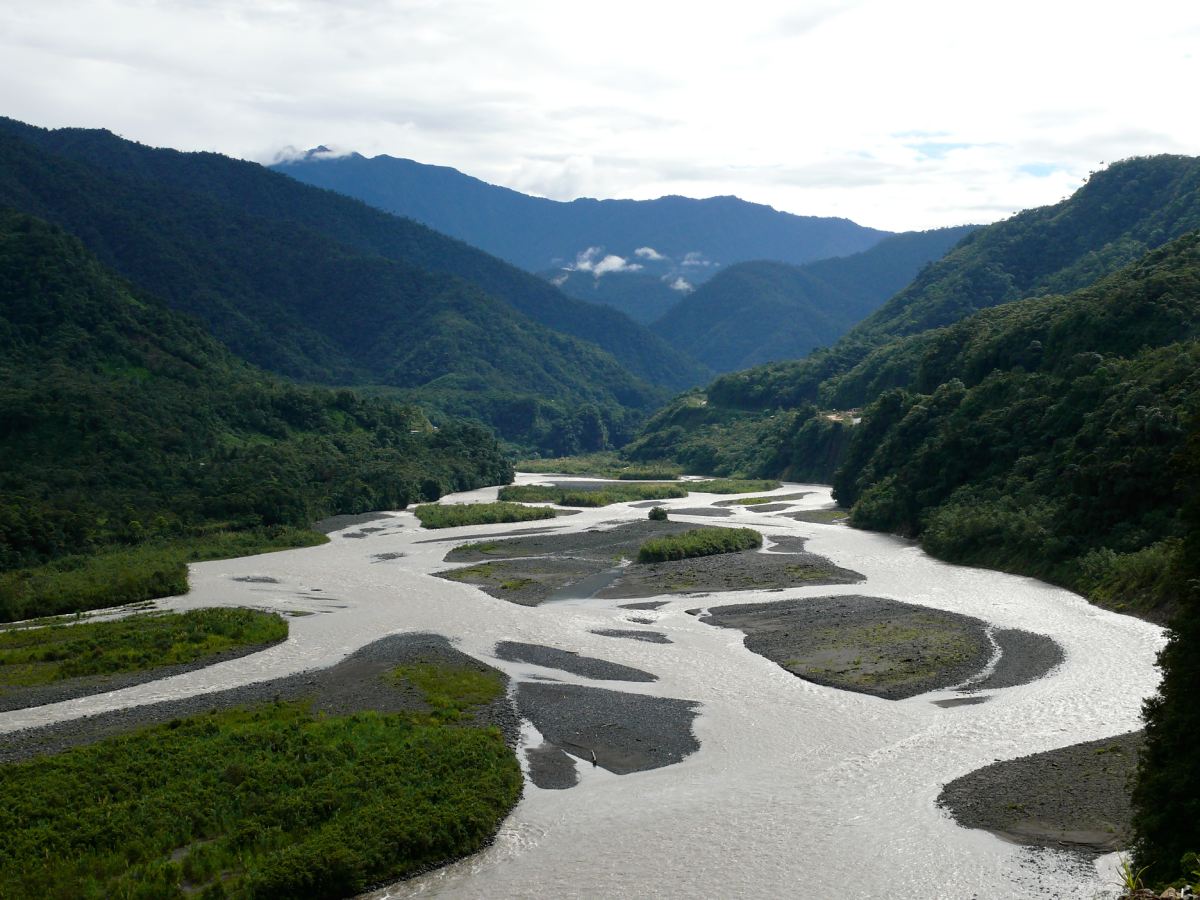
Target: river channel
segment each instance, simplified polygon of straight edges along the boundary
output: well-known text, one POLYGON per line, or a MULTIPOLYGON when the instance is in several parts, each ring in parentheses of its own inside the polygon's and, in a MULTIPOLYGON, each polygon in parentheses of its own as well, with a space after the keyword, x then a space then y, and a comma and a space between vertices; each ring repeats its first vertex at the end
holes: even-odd
MULTIPOLYGON (((473 858, 369 895, 374 899, 410 897, 644 897, 957 898, 1096 897, 1114 894, 1115 861, 1015 845, 983 831, 963 829, 935 804, 942 784, 988 764, 1137 729, 1141 705, 1158 684, 1154 658, 1164 639, 1161 628, 1102 610, 1071 593, 1031 579, 937 562, 907 541, 837 525, 806 522, 735 506, 726 519, 671 517, 706 525, 753 525, 767 536, 804 536, 808 550, 867 577, 860 584, 669 596, 658 610, 621 609, 622 600, 591 598, 520 606, 429 574, 449 567, 442 560, 457 538, 545 529, 573 531, 644 519, 647 510, 625 505, 589 510, 559 520, 427 531, 407 512, 334 533, 326 546, 192 566, 192 593, 158 603, 163 609, 246 604, 293 614, 290 640, 266 651, 129 689, 0 715, 0 732, 268 679, 331 664, 385 634, 418 630, 443 634, 462 650, 508 673, 516 683, 539 678, 698 702, 693 731, 701 749, 674 765, 619 776, 581 763, 579 784, 567 790, 543 790, 530 784, 492 846, 473 858), (838 594, 866 594, 973 616, 1001 628, 1021 629, 1052 637, 1066 654, 1062 665, 1034 683, 991 691, 987 703, 938 706, 951 692, 927 693, 896 702, 803 681, 743 646, 741 631, 707 625, 687 609, 838 594), (657 682, 603 682, 494 656, 500 640, 566 649, 649 672, 657 682), (615 639, 595 630, 654 629, 671 643, 615 639)), ((774 494, 811 493, 790 503, 793 510, 828 507, 829 488, 788 484, 774 494)), ((728 498, 694 493, 664 506, 693 510, 728 498)), ((492 487, 443 499, 443 503, 495 499, 492 487)), ((545 481, 546 476, 521 475, 518 483, 545 481)))

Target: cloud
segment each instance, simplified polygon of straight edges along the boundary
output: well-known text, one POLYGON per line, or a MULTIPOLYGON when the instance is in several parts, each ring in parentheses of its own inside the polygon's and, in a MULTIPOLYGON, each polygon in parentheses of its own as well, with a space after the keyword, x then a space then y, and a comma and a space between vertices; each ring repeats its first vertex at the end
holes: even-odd
POLYGON ((641 270, 643 266, 636 263, 631 263, 623 257, 614 254, 602 255, 603 248, 593 245, 577 255, 575 262, 565 268, 567 272, 572 271, 591 272, 596 278, 612 273, 633 272, 641 270))
POLYGON ((703 253, 699 251, 693 251, 686 253, 683 259, 681 265, 687 267, 710 267, 716 265, 716 263, 707 259, 703 253))
POLYGON ((662 261, 667 258, 652 247, 645 246, 637 248, 634 252, 635 256, 644 259, 652 261, 662 261))
POLYGON ((669 285, 670 289, 683 293, 689 293, 694 290, 694 286, 682 277, 676 277, 669 285))
POLYGON ((277 151, 273 160, 274 164, 313 160, 326 160, 342 158, 355 155, 354 151, 349 149, 335 148, 323 145, 307 150, 301 150, 294 146, 288 145, 277 151))

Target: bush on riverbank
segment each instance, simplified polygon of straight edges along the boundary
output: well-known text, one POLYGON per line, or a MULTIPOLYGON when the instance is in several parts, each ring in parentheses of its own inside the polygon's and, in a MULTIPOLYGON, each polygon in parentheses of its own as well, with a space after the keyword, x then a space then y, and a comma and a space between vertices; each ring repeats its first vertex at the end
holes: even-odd
POLYGON ((422 715, 362 713, 337 717, 315 716, 298 703, 194 716, 27 762, 0 767, 0 895, 11 898, 204 896, 340 898, 481 848, 518 797, 522 782, 519 764, 497 730, 440 725, 422 715))
POLYGON ((85 555, 66 556, 40 566, 0 572, 0 622, 47 616, 129 604, 188 592, 187 563, 248 556, 272 551, 317 545, 329 540, 315 531, 280 526, 237 531, 217 531, 192 537, 147 543, 133 547, 109 548, 85 555))
POLYGON ((762 546, 762 536, 758 531, 748 528, 730 528, 706 527, 653 539, 642 544, 638 552, 638 563, 660 562, 755 549, 762 546))
POLYGON ((424 527, 434 529, 471 525, 527 521, 554 518, 556 514, 551 509, 529 507, 507 502, 469 504, 429 504, 417 506, 413 511, 424 527))
POLYGON ((215 608, 176 613, 132 616, 111 621, 53 625, 31 628, 12 628, 0 632, 0 691, 44 684, 68 678, 129 672, 162 666, 190 663, 238 647, 266 644, 286 639, 289 626, 278 614, 239 608, 215 608))
POLYGON ((734 478, 687 482, 687 487, 692 491, 707 493, 726 494, 733 494, 772 491, 781 487, 781 482, 774 480, 732 479, 734 478))
POLYGON ((658 500, 687 497, 688 488, 680 484, 648 483, 601 484, 594 489, 577 487, 565 488, 535 485, 508 486, 501 489, 499 495, 501 500, 528 502, 548 502, 567 507, 598 507, 621 503, 645 500, 658 500))
POLYGON ((531 473, 560 474, 628 480, 670 480, 678 478, 684 471, 676 464, 664 461, 650 461, 642 463, 630 463, 620 458, 616 452, 607 451, 575 456, 544 459, 529 459, 520 461, 514 466, 518 471, 531 473))

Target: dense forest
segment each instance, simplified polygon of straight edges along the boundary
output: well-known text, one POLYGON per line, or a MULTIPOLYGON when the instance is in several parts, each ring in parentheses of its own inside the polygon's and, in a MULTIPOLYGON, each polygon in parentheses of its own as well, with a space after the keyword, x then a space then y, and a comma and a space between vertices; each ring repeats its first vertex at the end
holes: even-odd
POLYGON ((218 338, 244 359, 288 377, 323 384, 380 385, 399 391, 435 414, 460 415, 467 411, 517 444, 551 453, 599 449, 626 439, 641 416, 666 398, 665 388, 693 385, 706 371, 616 311, 571 300, 540 279, 417 224, 381 213, 353 200, 306 186, 256 165, 216 155, 154 150, 96 131, 47 131, 0 119, 0 202, 50 221, 75 234, 105 263, 146 291, 203 320, 218 338), (597 415, 603 427, 588 431, 597 415))
POLYGON ((799 266, 769 261, 746 262, 726 268, 683 299, 652 325, 652 329, 675 347, 722 373, 774 361, 803 358, 815 349, 832 343, 911 281, 924 266, 942 257, 949 249, 974 230, 970 225, 925 232, 906 233, 887 237, 868 250, 853 255, 822 260, 799 266))
POLYGON ((403 507, 410 501, 437 498, 441 493, 510 481, 512 470, 492 435, 478 425, 448 424, 435 431, 417 408, 362 398, 351 392, 304 388, 285 383, 236 359, 198 324, 132 287, 102 265, 77 240, 48 224, 12 211, 0 214, 0 457, 0 572, 35 566, 63 557, 229 530, 302 526, 328 514, 403 507))

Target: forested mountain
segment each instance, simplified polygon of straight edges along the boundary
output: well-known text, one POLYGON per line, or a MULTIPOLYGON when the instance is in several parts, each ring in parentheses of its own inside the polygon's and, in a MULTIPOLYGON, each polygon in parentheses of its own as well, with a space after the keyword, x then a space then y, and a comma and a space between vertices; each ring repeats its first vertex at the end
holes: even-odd
MULTIPOLYGON (((700 200, 670 196, 648 201, 580 199, 569 202, 554 201, 491 185, 452 169, 386 156, 367 158, 355 153, 343 156, 312 152, 273 167, 302 181, 353 196, 386 211, 415 219, 534 272, 566 266, 591 247, 634 260, 637 249, 649 246, 659 255, 681 261, 691 254, 700 254, 706 262, 721 264, 765 258, 800 264, 827 257, 848 255, 869 248, 888 233, 858 225, 846 219, 798 216, 728 196, 700 200)), ((703 266, 695 266, 696 281, 707 277, 703 266)))
POLYGON ((791 407, 808 401, 839 409, 861 405, 889 387, 903 385, 887 370, 893 351, 872 358, 872 351, 894 339, 959 320, 974 311, 1025 297, 1072 290, 1089 284, 1154 248, 1200 226, 1200 157, 1158 156, 1125 160, 1093 175, 1085 186, 1060 204, 1030 210, 976 231, 828 349, 800 361, 773 364, 718 379, 708 390, 709 399, 746 409, 791 407))
POLYGON ((482 427, 450 424, 435 432, 416 408, 363 399, 348 391, 296 388, 244 363, 209 336, 202 325, 132 287, 102 265, 74 238, 40 220, 0 210, 0 459, 0 571, 101 548, 224 528, 308 524, 323 515, 398 507, 445 492, 511 480, 511 469, 492 436, 482 427))
POLYGON ((353 200, 305 186, 255 165, 216 155, 153 150, 100 131, 48 131, 0 119, 0 202, 48 219, 78 235, 102 260, 142 287, 206 321, 219 338, 246 359, 292 377, 328 383, 380 383, 423 391, 422 397, 459 412, 476 403, 478 416, 518 441, 537 443, 565 425, 564 416, 585 407, 598 409, 612 433, 628 427, 626 409, 646 409, 662 396, 597 347, 553 332, 532 319, 553 321, 619 348, 622 357, 659 384, 687 385, 701 369, 639 326, 611 310, 570 300, 541 280, 420 225, 383 214, 353 200), (538 401, 559 401, 556 409, 538 401))
POLYGON ((800 267, 771 261, 745 262, 725 269, 684 298, 651 327, 677 348, 723 373, 774 361, 805 357, 815 348, 831 344, 910 282, 924 266, 938 259, 973 230, 972 225, 924 232, 905 233, 885 238, 870 249, 854 255, 821 260, 800 267))
POLYGON ((653 324, 694 290, 694 285, 683 275, 662 274, 654 272, 624 270, 597 276, 594 272, 579 268, 565 269, 559 268, 538 273, 569 296, 592 303, 602 304, 617 310, 654 331, 653 324))

